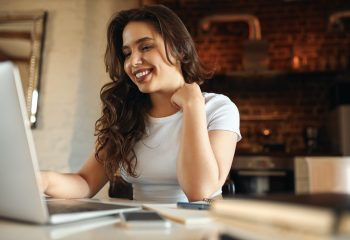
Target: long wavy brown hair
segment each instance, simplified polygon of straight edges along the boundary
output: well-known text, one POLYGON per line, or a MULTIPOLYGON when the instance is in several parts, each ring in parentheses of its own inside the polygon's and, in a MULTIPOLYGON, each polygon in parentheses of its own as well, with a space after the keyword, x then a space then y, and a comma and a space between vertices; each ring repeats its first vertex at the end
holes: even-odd
POLYGON ((212 76, 212 71, 207 70, 200 61, 193 41, 188 31, 180 19, 173 11, 166 7, 161 5, 148 5, 140 8, 121 11, 112 17, 107 30, 107 46, 105 54, 105 61, 106 69, 112 81, 104 85, 101 90, 100 95, 102 103, 102 116, 96 121, 95 128, 95 135, 97 136, 95 154, 96 159, 103 164, 106 172, 109 179, 113 179, 121 166, 130 176, 137 177, 135 170, 137 163, 137 159, 134 150, 134 146, 145 134, 146 125, 147 121, 146 114, 152 107, 149 95, 141 92, 128 76, 124 70, 124 56, 122 52, 123 41, 122 36, 125 26, 132 21, 138 21, 151 23, 164 40, 167 59, 171 63, 169 57, 169 53, 181 62, 181 69, 186 83, 191 83, 196 82, 200 84, 205 80, 212 76))

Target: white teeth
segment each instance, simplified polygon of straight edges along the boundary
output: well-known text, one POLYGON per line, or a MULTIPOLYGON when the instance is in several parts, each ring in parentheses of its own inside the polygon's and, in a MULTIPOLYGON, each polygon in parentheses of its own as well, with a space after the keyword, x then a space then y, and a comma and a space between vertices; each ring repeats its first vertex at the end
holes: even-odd
POLYGON ((139 78, 146 75, 150 73, 150 71, 148 70, 147 70, 140 72, 136 73, 135 77, 136 75, 136 78, 139 78))

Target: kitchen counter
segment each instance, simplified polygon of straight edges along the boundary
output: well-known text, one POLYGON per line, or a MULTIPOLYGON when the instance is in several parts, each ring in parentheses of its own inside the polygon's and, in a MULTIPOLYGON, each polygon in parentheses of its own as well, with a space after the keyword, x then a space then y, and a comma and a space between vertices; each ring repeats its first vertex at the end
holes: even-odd
POLYGON ((305 156, 301 157, 295 157, 295 177, 296 193, 321 192, 329 191, 338 192, 346 192, 350 193, 350 157, 341 157, 321 156, 317 157, 313 156, 305 156))

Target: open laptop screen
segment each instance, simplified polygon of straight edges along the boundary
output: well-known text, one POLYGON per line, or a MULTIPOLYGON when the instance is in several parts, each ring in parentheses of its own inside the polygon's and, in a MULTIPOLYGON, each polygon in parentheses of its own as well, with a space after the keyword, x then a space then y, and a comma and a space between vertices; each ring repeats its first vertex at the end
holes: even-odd
POLYGON ((47 218, 47 212, 43 205, 39 190, 37 186, 37 179, 38 165, 35 150, 25 103, 22 85, 17 67, 10 62, 0 62, 0 111, 1 115, 0 120, 0 190, 1 194, 0 203, 0 215, 3 216, 32 220, 35 215, 35 221, 44 222, 47 218))
POLYGON ((50 210, 53 210, 54 205, 59 208, 54 215, 49 214, 48 207, 42 194, 40 193, 37 181, 39 174, 39 168, 29 121, 25 106, 25 101, 18 70, 11 62, 0 62, 0 165, 0 217, 16 219, 38 223, 58 223, 83 219, 128 211, 140 210, 140 207, 133 204, 131 206, 92 202, 83 201, 63 200, 51 203, 50 210))

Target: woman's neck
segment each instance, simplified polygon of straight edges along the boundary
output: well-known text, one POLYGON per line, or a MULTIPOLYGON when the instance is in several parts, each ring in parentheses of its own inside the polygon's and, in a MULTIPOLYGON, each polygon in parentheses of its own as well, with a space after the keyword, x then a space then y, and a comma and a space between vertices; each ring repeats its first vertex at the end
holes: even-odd
POLYGON ((151 95, 152 107, 148 114, 153 117, 155 117, 157 118, 169 116, 179 111, 179 109, 171 103, 171 98, 173 93, 169 94, 153 94, 151 95))
POLYGON ((152 103, 152 107, 149 113, 150 116, 159 118, 169 116, 179 111, 179 107, 178 109, 173 103, 172 105, 171 99, 174 93, 185 84, 185 81, 182 74, 180 65, 178 65, 179 71, 178 69, 178 74, 172 75, 172 77, 171 84, 161 90, 150 94, 151 101, 152 103))

